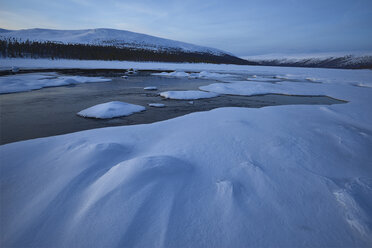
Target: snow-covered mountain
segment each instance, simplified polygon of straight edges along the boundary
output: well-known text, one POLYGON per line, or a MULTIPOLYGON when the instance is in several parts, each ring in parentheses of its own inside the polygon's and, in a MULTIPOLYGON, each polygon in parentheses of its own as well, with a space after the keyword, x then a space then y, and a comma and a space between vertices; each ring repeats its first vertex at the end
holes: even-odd
POLYGON ((136 48, 149 50, 162 51, 176 50, 177 51, 190 52, 209 53, 215 55, 223 55, 229 53, 213 48, 205 47, 183 42, 167 39, 152 36, 123 30, 107 29, 103 28, 79 30, 62 30, 42 29, 37 28, 33 29, 13 30, 0 29, 0 39, 14 38, 19 41, 24 41, 28 40, 33 41, 49 41, 66 44, 84 44, 108 46, 112 45, 121 48, 136 48))
POLYGON ((352 54, 348 53, 306 54, 289 55, 281 54, 273 54, 254 56, 248 56, 242 57, 245 59, 256 62, 261 65, 282 66, 309 67, 332 68, 343 68, 350 69, 367 68, 372 69, 372 52, 365 52, 363 53, 356 53, 352 54))

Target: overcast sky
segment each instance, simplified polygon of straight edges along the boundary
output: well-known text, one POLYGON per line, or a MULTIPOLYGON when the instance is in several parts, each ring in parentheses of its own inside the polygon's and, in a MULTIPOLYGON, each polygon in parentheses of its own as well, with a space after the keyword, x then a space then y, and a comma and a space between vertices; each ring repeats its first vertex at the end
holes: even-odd
POLYGON ((0 0, 0 27, 8 29, 39 28, 69 29, 110 28, 127 30, 221 49, 242 56, 275 53, 306 53, 372 51, 372 0, 235 0, 182 0, 178 1, 162 0, 133 0, 129 1, 107 0, 0 0))

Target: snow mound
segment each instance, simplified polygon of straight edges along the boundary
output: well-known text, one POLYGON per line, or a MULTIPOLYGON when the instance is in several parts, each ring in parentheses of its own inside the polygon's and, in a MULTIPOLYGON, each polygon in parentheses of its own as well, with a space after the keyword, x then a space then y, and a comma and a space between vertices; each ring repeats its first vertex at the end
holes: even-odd
POLYGON ((111 81, 111 79, 99 77, 72 76, 62 76, 56 73, 29 73, 25 74, 22 74, 6 76, 0 76, 0 94, 9 93, 22 92, 39 89, 47 87, 52 87, 83 83, 96 82, 104 82, 111 81))
POLYGON ((149 103, 148 105, 152 107, 155 107, 160 108, 165 107, 165 104, 159 103, 149 103))
POLYGON ((161 92, 160 95, 161 96, 165 98, 181 100, 201 99, 206 98, 211 98, 216 97, 220 94, 210 92, 198 91, 193 90, 189 90, 187 91, 173 91, 161 92))
POLYGON ((118 101, 111 101, 113 102, 102 103, 104 104, 99 104, 83 110, 76 114, 80 115, 79 116, 92 118, 105 119, 113 118, 123 116, 127 116, 137 112, 140 112, 146 110, 146 108, 142 106, 127 103, 118 101))
POLYGON ((144 90, 157 90, 157 87, 153 86, 148 86, 150 87, 144 87, 144 90))

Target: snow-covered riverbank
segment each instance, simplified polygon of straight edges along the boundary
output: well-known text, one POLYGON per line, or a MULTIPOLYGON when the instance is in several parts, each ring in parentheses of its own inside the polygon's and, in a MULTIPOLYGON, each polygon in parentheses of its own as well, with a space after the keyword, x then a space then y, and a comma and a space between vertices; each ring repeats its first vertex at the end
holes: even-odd
MULTIPOLYGON (((1 178, 1 246, 106 247, 140 246, 145 247, 303 247, 308 246, 367 247, 372 244, 372 232, 370 224, 372 219, 372 160, 370 154, 372 147, 372 88, 359 85, 372 85, 372 72, 364 70, 349 71, 339 70, 257 67, 219 66, 213 65, 215 70, 245 73, 259 77, 275 74, 302 81, 275 85, 273 92, 315 93, 324 94, 349 102, 330 106, 276 106, 257 109, 237 108, 221 108, 206 112, 200 112, 153 124, 97 129, 0 146, 1 178), (322 83, 306 81, 310 77, 322 83)), ((213 85, 202 89, 224 94, 227 90, 252 93, 261 82, 246 81, 213 85)), ((273 82, 262 82, 267 88, 273 82)))

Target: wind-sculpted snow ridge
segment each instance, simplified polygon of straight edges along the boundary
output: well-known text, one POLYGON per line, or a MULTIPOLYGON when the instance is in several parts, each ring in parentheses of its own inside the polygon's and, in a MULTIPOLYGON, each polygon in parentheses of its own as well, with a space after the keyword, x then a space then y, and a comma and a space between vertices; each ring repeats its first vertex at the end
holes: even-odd
POLYGON ((93 118, 104 119, 108 119, 117 117, 126 116, 139 112, 146 110, 146 108, 142 106, 118 101, 111 101, 113 102, 109 102, 96 105, 83 110, 77 113, 77 115, 84 117, 93 118))
POLYGON ((104 82, 111 81, 111 79, 99 77, 70 76, 62 76, 56 73, 52 72, 53 73, 33 73, 4 76, 0 76, 0 94, 7 93, 23 92, 26 91, 35 90, 47 87, 53 87, 67 85, 84 83, 95 82, 104 82))
MULTIPOLYGON (((259 76, 294 74, 299 78, 317 78, 321 83, 290 81, 297 91, 303 85, 311 94, 316 92, 316 88, 310 90, 309 85, 320 88, 319 92, 349 102, 330 106, 279 106, 256 109, 242 108, 221 108, 206 112, 200 112, 169 120, 150 124, 97 129, 58 136, 14 143, 0 146, 1 220, 1 247, 253 247, 371 247, 372 243, 372 160, 370 154, 372 146, 372 89, 353 85, 357 83, 372 85, 372 71, 358 71, 274 68, 270 71, 247 67, 248 72, 259 76)), ((272 85, 272 83, 245 81, 246 86, 258 84, 272 85)), ((290 89, 288 83, 282 83, 283 89, 290 89)))

